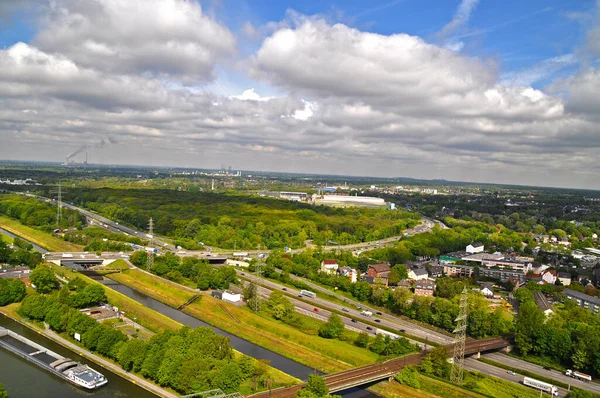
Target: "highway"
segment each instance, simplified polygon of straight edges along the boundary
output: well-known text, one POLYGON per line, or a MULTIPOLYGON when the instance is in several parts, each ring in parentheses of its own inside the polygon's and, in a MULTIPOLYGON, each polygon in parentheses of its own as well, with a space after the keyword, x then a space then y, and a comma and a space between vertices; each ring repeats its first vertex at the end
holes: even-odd
MULTIPOLYGON (((506 370, 490 365, 481 362, 474 358, 465 358, 464 366, 466 370, 475 371, 500 378, 501 379, 513 382, 522 385, 523 376, 518 374, 512 375, 506 370)), ((564 389, 559 387, 559 397, 564 397, 568 392, 564 389)))
POLYGON ((492 353, 481 354, 483 357, 511 367, 528 371, 532 373, 541 375, 554 380, 565 383, 578 388, 590 391, 597 394, 600 394, 600 384, 594 382, 590 383, 569 377, 558 371, 554 370, 546 370, 541 366, 516 358, 510 356, 503 353, 496 352, 492 353))
MULTIPOLYGON (((369 317, 360 314, 362 310, 358 310, 357 307, 362 307, 364 311, 371 308, 348 299, 340 295, 339 300, 348 302, 346 306, 334 303, 317 297, 313 299, 305 296, 302 298, 314 303, 314 307, 331 309, 343 314, 346 313, 351 317, 358 320, 363 319, 378 323, 387 329, 394 331, 404 330, 404 333, 411 335, 437 343, 442 344, 452 343, 452 337, 444 335, 423 327, 384 313, 378 314, 379 310, 371 309, 373 316, 369 317), (348 310, 344 312, 344 308, 348 310)), ((292 297, 296 297, 301 294, 299 290, 289 287, 285 287, 275 282, 263 278, 259 278, 252 274, 236 269, 236 271, 241 277, 273 290, 280 290, 292 297)), ((333 293, 331 291, 324 289, 329 294, 333 293)), ((364 330, 369 325, 365 325, 364 330)))

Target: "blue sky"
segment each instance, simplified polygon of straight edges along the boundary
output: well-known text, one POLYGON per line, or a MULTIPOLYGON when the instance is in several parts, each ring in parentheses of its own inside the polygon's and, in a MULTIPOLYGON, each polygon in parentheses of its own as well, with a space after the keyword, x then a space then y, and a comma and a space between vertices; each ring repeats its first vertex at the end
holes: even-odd
POLYGON ((394 176, 593 188, 599 188, 600 112, 600 0, 337 0, 333 1, 227 0, 0 0, 0 159, 78 160, 85 149, 93 162, 218 168, 222 162, 239 169, 358 175, 394 176))

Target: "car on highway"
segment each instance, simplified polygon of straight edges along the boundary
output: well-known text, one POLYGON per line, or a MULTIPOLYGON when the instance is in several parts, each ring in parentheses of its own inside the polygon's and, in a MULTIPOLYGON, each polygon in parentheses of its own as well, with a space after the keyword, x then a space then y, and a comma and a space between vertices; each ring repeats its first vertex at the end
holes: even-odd
POLYGON ((552 370, 552 368, 548 366, 543 366, 543 369, 550 371, 552 370))
POLYGON ((352 319, 350 320, 354 323, 355 323, 359 322, 355 319, 352 319))
POLYGON ((406 332, 405 329, 399 329, 400 334, 401 333, 405 333, 406 332))
POLYGON ((378 323, 379 323, 382 321, 378 319, 373 320, 378 323))
POLYGON ((517 374, 513 371, 509 370, 507 373, 511 375, 515 375, 517 374))
POLYGON ((377 315, 382 315, 382 313, 380 312, 376 312, 377 315))
POLYGON ((315 308, 312 309, 316 312, 320 311, 319 310, 319 309, 315 307, 315 308))
POLYGON ((372 330, 372 327, 368 326, 365 328, 368 330, 372 330))
POLYGON ((283 287, 282 289, 283 291, 287 291, 287 288, 283 287))
POLYGON ((342 311, 347 312, 349 312, 349 309, 344 307, 343 309, 342 307, 342 311))
POLYGON ((245 274, 243 273, 240 274, 243 276, 245 276, 245 274))

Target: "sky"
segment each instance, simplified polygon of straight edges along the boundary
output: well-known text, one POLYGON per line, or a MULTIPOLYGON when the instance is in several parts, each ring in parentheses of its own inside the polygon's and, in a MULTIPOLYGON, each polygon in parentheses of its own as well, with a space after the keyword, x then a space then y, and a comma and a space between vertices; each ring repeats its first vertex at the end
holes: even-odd
POLYGON ((399 177, 600 189, 600 0, 185 0, 0 0, 0 159, 83 162, 86 152, 91 163, 212 168, 230 164, 233 169, 389 177, 399 177))

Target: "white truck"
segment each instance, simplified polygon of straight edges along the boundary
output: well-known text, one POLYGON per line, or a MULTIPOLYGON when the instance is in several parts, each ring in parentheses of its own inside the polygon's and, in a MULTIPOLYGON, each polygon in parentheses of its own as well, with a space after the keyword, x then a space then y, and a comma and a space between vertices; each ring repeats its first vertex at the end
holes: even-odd
POLYGON ((547 393, 553 396, 558 396, 558 388, 551 384, 527 377, 524 377, 523 381, 523 385, 528 386, 547 393))
POLYGON ((72 258, 74 257, 73 254, 67 253, 63 253, 62 256, 62 258, 72 258))
POLYGON ((592 378, 590 375, 580 372, 569 369, 565 372, 565 375, 574 378, 588 382, 592 382, 592 378))
POLYGON ((246 257, 250 254, 247 252, 234 252, 233 255, 235 257, 246 257))
POLYGON ((360 313, 363 315, 368 317, 372 316, 372 313, 373 312, 364 310, 360 313))

